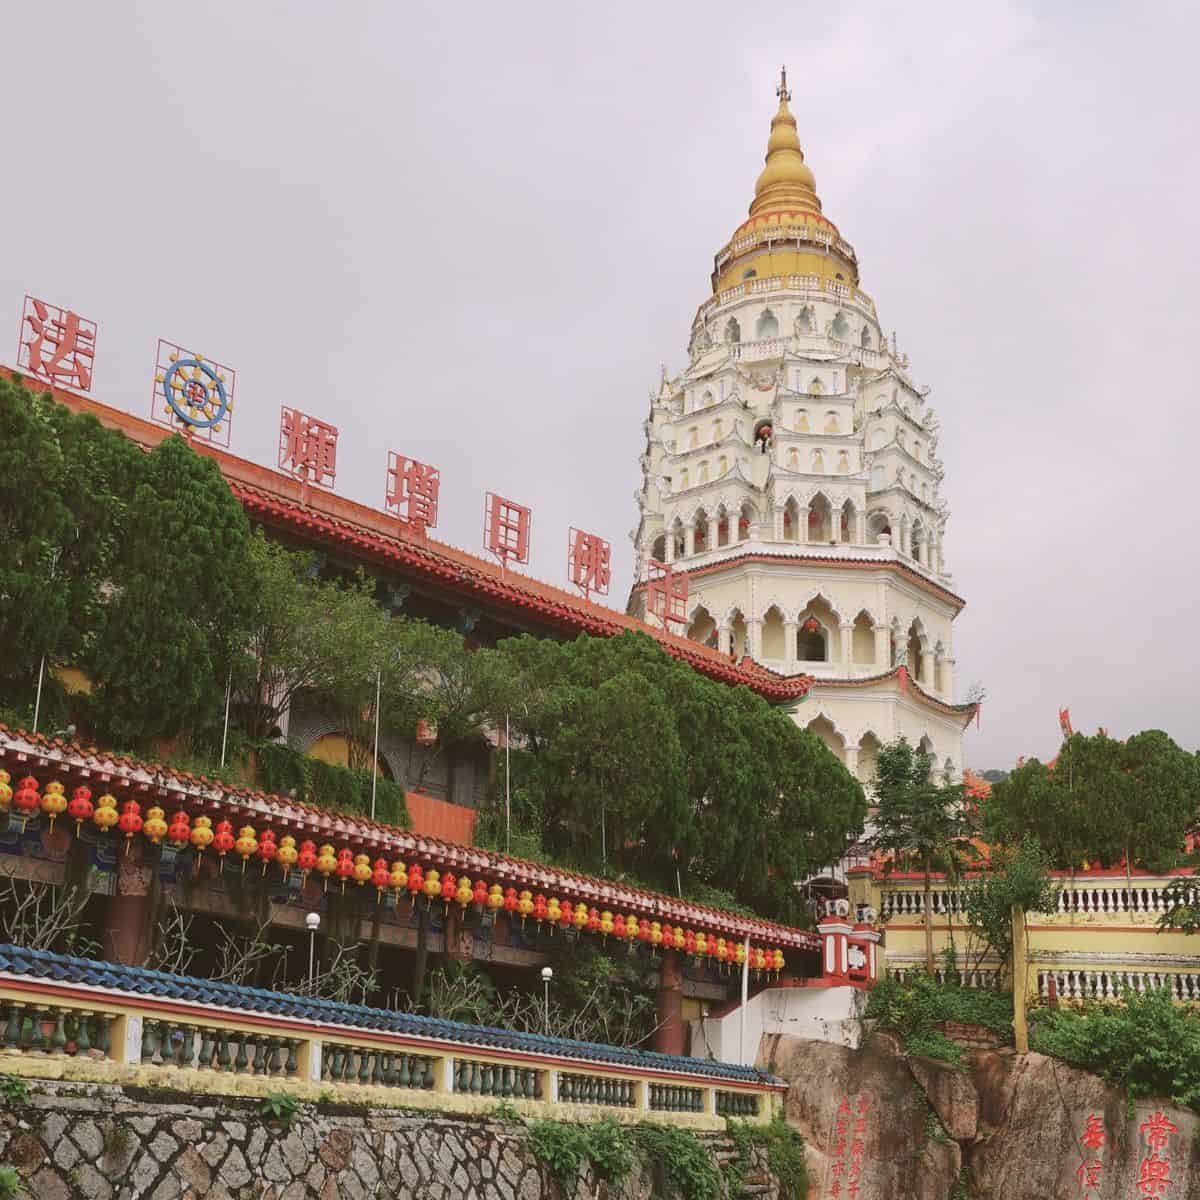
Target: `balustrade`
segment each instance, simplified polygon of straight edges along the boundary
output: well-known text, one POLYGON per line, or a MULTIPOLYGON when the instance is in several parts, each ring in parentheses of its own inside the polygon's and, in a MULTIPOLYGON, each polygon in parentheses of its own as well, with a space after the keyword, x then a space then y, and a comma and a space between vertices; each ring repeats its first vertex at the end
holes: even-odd
POLYGON ((265 1077, 295 1078, 299 1070, 298 1055, 302 1039, 262 1034, 256 1034, 168 1019, 145 1018, 142 1023, 141 1062, 147 1065, 196 1069, 265 1077))
POLYGON ((652 1111, 685 1112, 699 1113, 703 1111, 703 1095, 701 1089, 675 1085, 649 1084, 649 1106, 652 1111))
MULTIPOLYGON (((1164 894, 1167 884, 1135 884, 1130 887, 1122 883, 1066 885, 1059 887, 1054 912, 1088 914, 1162 914, 1169 906, 1164 894)), ((921 917, 924 912, 924 896, 920 890, 912 889, 882 890, 880 897, 880 917, 885 921, 895 917, 921 917)), ((958 915, 966 912, 966 893, 960 889, 949 889, 936 884, 930 896, 934 915, 958 915)), ((1191 903, 1200 902, 1200 889, 1192 889, 1191 903)))
POLYGON ((609 1077, 566 1073, 560 1073, 558 1080, 558 1099, 563 1102, 605 1105, 630 1109, 636 1106, 636 1089, 633 1081, 609 1077))
POLYGON ((455 1058, 453 1090, 460 1093, 503 1098, 543 1099, 541 1073, 533 1069, 518 1068, 489 1061, 455 1058))
POLYGON ((758 1116, 759 1112, 759 1097, 753 1094, 744 1092, 734 1092, 718 1090, 716 1094, 715 1109, 717 1116, 744 1117, 758 1116))
POLYGON ((1045 999, 1049 999, 1051 978, 1054 982, 1057 999, 1072 1001, 1097 1000, 1120 1000, 1127 990, 1140 993, 1167 988, 1175 1001, 1187 1003, 1200 1000, 1200 972, 1173 972, 1162 970, 1137 971, 1117 968, 1107 969, 1062 968, 1058 969, 1039 969, 1037 973, 1039 994, 1045 999))
POLYGON ((6 1000, 3 1004, 2 1040, 3 1050, 11 1052, 27 1052, 112 1058, 112 1029, 116 1014, 68 1007, 56 1004, 21 1003, 6 1000))
POLYGON ((424 1090, 431 1090, 434 1086, 434 1062, 433 1057, 326 1041, 321 1048, 321 1078, 334 1082, 424 1090))

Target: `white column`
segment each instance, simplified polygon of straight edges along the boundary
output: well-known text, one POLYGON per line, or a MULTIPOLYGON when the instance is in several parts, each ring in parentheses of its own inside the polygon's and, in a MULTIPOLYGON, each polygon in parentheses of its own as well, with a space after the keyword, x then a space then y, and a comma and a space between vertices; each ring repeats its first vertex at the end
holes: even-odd
POLYGON ((859 747, 847 744, 844 750, 845 765, 848 771, 857 778, 859 747))
POLYGON ((942 696, 953 702, 954 692, 954 675, 955 659, 944 655, 941 660, 942 696))
POLYGON ((675 559, 676 540, 674 528, 672 527, 667 530, 665 541, 665 562, 669 564, 673 563, 675 559))
POLYGON ((717 548, 719 537, 719 519, 716 517, 710 517, 708 521, 707 528, 706 551, 711 551, 717 548))
POLYGON ((784 659, 786 668, 794 669, 797 663, 797 647, 798 621, 794 619, 784 619, 785 650, 784 659))
POLYGON ((684 535, 685 539, 684 548, 684 556, 689 558, 695 555, 695 528, 693 523, 688 523, 684 529, 684 535))
POLYGON ((841 508, 832 508, 831 513, 830 540, 835 544, 841 542, 841 508))
POLYGON ((839 627, 841 638, 841 658, 845 676, 849 677, 852 672, 853 656, 853 631, 854 627, 852 622, 842 621, 839 627))
POLYGON ((856 512, 855 527, 856 525, 856 544, 863 545, 867 544, 866 512, 864 510, 856 512))
POLYGON ((885 671, 891 669, 890 652, 890 628, 885 624, 872 626, 875 639, 875 665, 878 671, 885 671))
POLYGON ((784 541, 784 526, 785 508, 776 506, 773 510, 773 541, 784 541))
POLYGON ((799 509, 798 514, 798 520, 797 541, 802 544, 807 544, 809 539, 809 508, 806 506, 799 509))
POLYGON ((746 620, 748 647, 747 652, 754 661, 762 661, 762 617, 753 617, 746 620))
POLYGON ((720 653, 727 656, 731 653, 732 647, 732 628, 727 624, 722 624, 717 626, 718 642, 718 649, 720 653))
POLYGON ((931 650, 921 653, 920 663, 919 682, 923 688, 929 691, 933 691, 933 653, 931 650))

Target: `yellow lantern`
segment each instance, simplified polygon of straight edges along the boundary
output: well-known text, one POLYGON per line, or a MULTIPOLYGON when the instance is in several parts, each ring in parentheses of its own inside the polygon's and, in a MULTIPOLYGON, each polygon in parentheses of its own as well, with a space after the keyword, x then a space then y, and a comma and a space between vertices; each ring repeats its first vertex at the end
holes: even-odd
POLYGON ((783 969, 785 962, 783 953, 780 949, 775 949, 772 954, 772 965, 777 973, 783 969))
MULTIPOLYGON (((94 823, 103 831, 107 831, 117 824, 119 817, 115 796, 106 793, 99 798, 92 818, 94 823)), ((207 818, 197 818, 197 824, 201 820, 207 820, 207 818)))
POLYGON ((12 799, 11 776, 6 770, 0 769, 0 811, 8 811, 11 805, 12 799))
POLYGON ((250 826, 240 827, 234 846, 236 851, 242 859, 242 871, 244 874, 246 862, 257 851, 258 841, 254 828, 250 826))
POLYGON ((472 901, 473 895, 473 888, 471 880, 465 874, 458 878, 455 899, 460 908, 465 910, 469 906, 472 901))
POLYGON ((521 916, 523 927, 527 918, 533 911, 533 903, 531 891, 526 890, 520 891, 518 902, 518 911, 521 916))
POLYGON ((657 946, 663 944, 664 936, 661 924, 656 921, 651 923, 650 941, 652 945, 657 946))
POLYGON ((41 799, 41 808, 49 817, 50 828, 53 829, 55 817, 61 814, 67 808, 67 801, 62 783, 56 780, 48 783, 41 799))
POLYGON ((489 889, 487 899, 487 907, 494 913, 498 912, 503 906, 504 900, 502 889, 499 884, 493 884, 489 889))
POLYGON ((319 849, 316 864, 316 869, 323 877, 327 886, 329 876, 336 870, 336 857, 334 847, 330 844, 323 844, 319 849))
POLYGON ((636 917, 630 915, 625 918, 625 935, 628 940, 632 941, 637 938, 638 930, 638 922, 636 917))
POLYGON ((161 807, 154 806, 149 809, 143 824, 142 832, 152 844, 158 845, 166 835, 168 828, 164 811, 161 807))
POLYGON ((295 843, 295 838, 291 835, 286 835, 281 838, 276 857, 283 870, 285 880, 291 869, 296 863, 298 855, 295 843))
POLYGON ((561 904, 557 897, 551 897, 548 902, 547 909, 547 916, 552 926, 551 932, 553 933, 553 926, 557 925, 561 917, 561 904))
POLYGON ((572 921, 576 930, 582 931, 586 927, 588 919, 588 910, 586 904, 580 903, 575 906, 572 921))
MULTIPOLYGON (((195 818, 189 837, 192 844, 201 853, 212 841, 214 836, 211 817, 200 815, 195 818)), ((110 796, 102 796, 97 803, 97 810, 92 819, 100 824, 97 818, 106 801, 111 801, 112 809, 115 816, 115 799, 110 796)), ((102 825, 102 829, 112 826, 110 821, 108 825, 102 825)))
POLYGON ((429 904, 440 895, 441 886, 439 873, 436 869, 430 868, 425 875, 423 885, 423 890, 429 904))
POLYGON ((391 889, 397 893, 397 897, 406 890, 407 880, 407 867, 403 861, 397 860, 392 863, 389 881, 391 889))
POLYGON ((609 935, 614 933, 614 921, 611 911, 605 910, 601 912, 600 921, 600 930, 605 939, 609 935))
POLYGON ((706 957, 708 954, 708 948, 706 936, 703 932, 696 933, 696 953, 697 957, 706 957))
POLYGON ((671 932, 671 943, 674 949, 681 950, 685 947, 685 935, 682 927, 674 927, 671 932))
POLYGON ((736 964, 740 966, 744 964, 746 959, 746 951, 744 943, 739 942, 735 944, 734 953, 734 957, 736 964))

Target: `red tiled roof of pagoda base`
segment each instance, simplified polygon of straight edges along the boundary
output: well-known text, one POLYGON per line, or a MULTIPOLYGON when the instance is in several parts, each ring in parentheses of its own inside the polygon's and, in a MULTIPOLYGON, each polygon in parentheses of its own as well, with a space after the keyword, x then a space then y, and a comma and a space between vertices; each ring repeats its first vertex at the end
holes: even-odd
MULTIPOLYGON (((793 564, 826 563, 835 563, 842 567, 869 570, 893 570, 952 605, 957 613, 966 607, 965 600, 900 561, 864 559, 829 554, 817 555, 805 555, 802 559, 790 554, 775 554, 768 551, 754 551, 723 558, 719 562, 689 569, 675 564, 678 573, 687 575, 691 578, 701 577, 714 571, 726 569, 731 565, 743 562, 785 562, 793 564)), ((632 589, 635 593, 643 588, 645 584, 638 584, 632 589)))
POLYGON ((417 859, 503 884, 549 892, 571 900, 701 929, 744 940, 748 935, 757 945, 806 950, 819 948, 819 936, 812 932, 712 908, 651 891, 387 826, 358 816, 337 813, 278 796, 230 787, 162 764, 147 763, 0 725, 0 766, 10 768, 15 780, 19 772, 32 773, 39 769, 159 795, 165 804, 227 817, 232 823, 259 822, 284 833, 353 846, 398 858, 417 859))
MULTIPOLYGON (((772 702, 791 702, 805 696, 813 680, 807 675, 784 677, 748 660, 736 664, 721 652, 527 575, 501 570, 497 564, 415 531, 391 515, 312 486, 304 500, 299 480, 200 441, 192 443, 197 452, 215 459, 234 493, 252 518, 331 547, 335 546, 382 567, 401 568, 469 597, 480 599, 519 618, 523 613, 567 633, 612 636, 629 629, 650 635, 669 653, 705 675, 732 685, 743 684, 772 702)), ((27 379, 30 386, 43 390, 74 411, 88 413, 142 445, 153 448, 172 433, 168 428, 67 390, 27 379)), ((0 368, 11 376, 21 377, 9 368, 0 368)))

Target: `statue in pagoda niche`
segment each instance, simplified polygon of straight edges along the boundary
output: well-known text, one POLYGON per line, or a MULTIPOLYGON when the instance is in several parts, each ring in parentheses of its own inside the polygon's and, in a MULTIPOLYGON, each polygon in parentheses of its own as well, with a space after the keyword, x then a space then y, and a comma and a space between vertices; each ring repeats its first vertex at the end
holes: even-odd
POLYGON ((794 336, 799 337, 805 336, 814 332, 814 321, 812 311, 809 305, 802 305, 794 320, 794 336))

